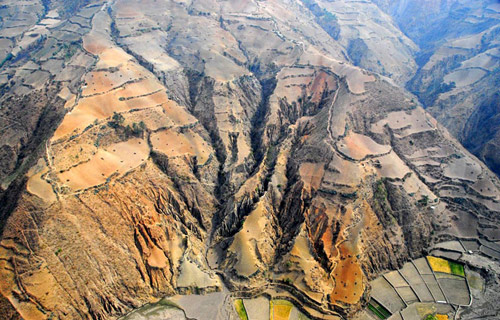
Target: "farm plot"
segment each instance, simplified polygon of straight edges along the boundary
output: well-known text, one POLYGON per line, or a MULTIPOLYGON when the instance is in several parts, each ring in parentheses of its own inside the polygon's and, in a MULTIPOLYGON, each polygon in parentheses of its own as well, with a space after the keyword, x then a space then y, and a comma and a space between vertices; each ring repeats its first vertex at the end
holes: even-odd
POLYGON ((35 195, 48 202, 53 202, 57 200, 55 193, 53 191, 52 186, 47 181, 42 178, 43 175, 49 171, 49 169, 46 165, 45 160, 40 159, 36 165, 28 171, 29 178, 27 182, 27 191, 35 195))
POLYGON ((350 133, 336 144, 339 151, 346 156, 351 159, 357 160, 361 160, 369 156, 374 156, 388 153, 391 149, 391 147, 387 145, 382 145, 375 142, 374 140, 367 136, 355 133, 350 133))
POLYGON ((420 108, 416 108, 410 112, 406 111, 397 111, 389 113, 386 118, 379 121, 371 125, 371 131, 375 133, 383 133, 384 126, 388 126, 395 131, 396 136, 400 137, 404 137, 410 135, 435 129, 433 125, 430 122, 426 121, 427 117, 425 114, 424 110, 420 108))
POLYGON ((268 299, 262 296, 257 298, 249 299, 244 299, 243 302, 245 309, 247 315, 249 320, 268 319, 270 315, 270 303, 268 299))
POLYGON ((389 282, 382 277, 375 279, 371 284, 373 289, 372 292, 372 297, 391 313, 395 313, 404 308, 406 304, 403 302, 389 282))
POLYGON ((348 242, 344 242, 338 246, 341 258, 333 271, 335 278, 336 284, 334 289, 330 296, 331 302, 340 301, 346 303, 353 304, 357 303, 364 291, 363 280, 363 272, 354 252, 353 251, 348 244, 348 242))
POLYGON ((348 186, 354 186, 358 185, 361 181, 362 175, 361 171, 361 167, 358 163, 354 163, 343 159, 337 154, 333 154, 332 161, 328 165, 325 171, 322 184, 329 186, 341 185, 348 186))
POLYGON ((248 320, 248 316, 242 299, 236 299, 234 302, 235 309, 238 314, 239 318, 242 320, 248 320))
POLYGON ((305 315, 290 301, 282 299, 269 299, 263 296, 250 299, 235 299, 234 304, 235 310, 241 320, 309 320, 309 318, 305 315))
POLYGON ((437 273, 436 275, 439 283, 444 292, 449 303, 456 305, 468 305, 470 301, 470 295, 468 286, 464 277, 462 277, 450 274, 445 274, 437 273))
POLYGON ((432 296, 429 296, 428 291, 425 285, 424 281, 415 266, 411 262, 407 262, 400 271, 403 276, 415 290, 417 296, 419 296, 421 301, 428 301, 432 299, 432 296))
POLYGON ((476 162, 471 161, 473 160, 463 157, 458 159, 454 159, 449 163, 445 167, 443 172, 445 176, 454 179, 468 180, 471 181, 476 182, 479 175, 482 171, 481 166, 476 162))
POLYGON ((372 313, 379 319, 386 319, 390 317, 391 313, 384 307, 380 304, 373 300, 371 300, 368 306, 368 310, 372 313))
POLYGON ((434 272, 439 272, 458 275, 459 276, 465 277, 464 267, 461 264, 450 261, 440 258, 431 256, 427 256, 427 261, 428 259, 429 264, 434 272))
POLYGON ((290 302, 286 300, 271 300, 270 303, 270 320, 289 320, 290 314, 292 310, 293 306, 294 305, 290 302))
MULTIPOLYGON (((463 266, 457 263, 436 257, 429 256, 425 258, 420 258, 405 264, 400 270, 387 273, 371 282, 372 288, 372 298, 367 313, 373 318, 397 320, 419 320, 424 318, 428 315, 441 315, 440 320, 455 312, 452 305, 460 305, 465 306, 469 304, 470 294, 468 284, 465 279, 463 266), (383 312, 385 308, 389 316, 383 312)), ((462 248, 460 243, 451 241, 443 243, 444 247, 462 248)), ((368 317, 363 317, 359 319, 371 319, 368 317)))
POLYGON ((210 156, 212 150, 208 143, 199 135, 190 129, 185 130, 185 132, 181 133, 174 129, 169 129, 156 132, 151 135, 151 142, 155 151, 161 152, 170 157, 177 157, 185 155, 196 156, 198 160, 199 164, 204 164, 210 156))
POLYGON ((143 163, 149 157, 149 148, 146 141, 142 139, 135 138, 127 141, 114 144, 107 147, 107 150, 102 149, 98 149, 97 153, 87 162, 79 164, 72 168, 57 175, 60 181, 74 190, 80 190, 102 184, 114 174, 121 175, 143 163))

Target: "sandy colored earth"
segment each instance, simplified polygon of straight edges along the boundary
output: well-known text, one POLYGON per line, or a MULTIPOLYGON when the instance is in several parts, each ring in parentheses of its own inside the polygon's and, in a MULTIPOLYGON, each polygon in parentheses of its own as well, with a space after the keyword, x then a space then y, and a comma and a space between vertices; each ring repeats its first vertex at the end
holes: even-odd
POLYGON ((93 157, 87 162, 75 166, 67 171, 59 173, 58 177, 61 182, 67 185, 74 190, 79 190, 102 184, 112 175, 116 174, 119 176, 135 168, 145 161, 149 155, 149 148, 146 141, 139 139, 132 139, 128 141, 111 145, 106 149, 99 149, 93 157))
POLYGON ((387 153, 391 150, 390 146, 382 145, 378 144, 369 137, 355 133, 350 133, 345 137, 339 141, 338 146, 339 151, 346 156, 351 159, 358 160, 362 160, 369 156, 379 155, 387 153))

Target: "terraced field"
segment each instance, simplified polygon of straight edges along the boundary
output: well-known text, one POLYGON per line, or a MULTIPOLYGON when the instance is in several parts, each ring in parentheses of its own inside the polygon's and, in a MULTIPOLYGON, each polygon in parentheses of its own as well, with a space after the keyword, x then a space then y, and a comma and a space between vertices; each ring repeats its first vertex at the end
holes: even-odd
POLYGON ((306 320, 310 319, 300 311, 289 301, 276 299, 269 300, 263 297, 255 299, 238 299, 235 303, 235 307, 241 320, 253 320, 251 319, 260 320, 306 320), (269 304, 269 312, 266 314, 265 304, 269 304), (259 300, 258 304, 254 303, 259 300))
MULTIPOLYGON (((49 182, 57 183, 56 191, 68 188, 74 192, 108 183, 111 179, 119 177, 147 162, 151 151, 167 154, 172 158, 195 157, 201 166, 214 154, 205 137, 200 131, 198 122, 187 110, 168 98, 163 86, 154 75, 137 63, 134 58, 114 44, 106 30, 110 30, 109 16, 101 11, 94 16, 91 23, 93 27, 87 35, 83 37, 83 49, 97 58, 95 69, 85 74, 83 78, 85 84, 81 93, 68 108, 70 110, 55 133, 47 147, 47 153, 54 155, 50 158, 49 171, 57 171, 57 180, 49 182), (94 130, 98 127, 107 127, 122 135, 121 142, 109 143, 100 132, 96 137, 94 130), (161 126, 155 123, 153 119, 163 119, 161 126), (150 112, 158 113, 158 117, 150 118, 150 112), (78 150, 74 147, 76 139, 78 150), (147 136, 150 129, 151 135, 147 136), (88 149, 87 153, 81 152, 88 149)), ((41 176, 37 176, 32 179, 39 190, 42 185, 41 176)), ((53 187, 45 184, 46 189, 53 187)), ((34 190, 39 193, 48 191, 34 190)), ((51 176, 49 172, 44 176, 51 176)))
POLYGON ((402 269, 386 273, 372 282, 372 300, 367 312, 361 315, 359 319, 390 319, 417 320, 425 318, 429 313, 443 318, 454 315, 457 306, 469 306, 471 302, 471 292, 466 277, 463 265, 458 263, 434 256, 429 256, 426 258, 422 258, 406 263, 402 269))

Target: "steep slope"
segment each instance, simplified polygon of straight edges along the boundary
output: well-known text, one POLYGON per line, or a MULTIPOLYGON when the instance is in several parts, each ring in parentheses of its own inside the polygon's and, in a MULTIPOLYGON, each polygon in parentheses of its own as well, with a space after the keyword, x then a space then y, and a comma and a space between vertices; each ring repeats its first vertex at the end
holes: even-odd
POLYGON ((389 77, 402 86, 413 76, 417 68, 414 58, 418 48, 412 41, 404 35, 394 23, 390 16, 383 12, 377 5, 367 1, 323 1, 307 0, 302 2, 315 15, 317 23, 333 38, 345 48, 345 53, 351 63, 376 73, 389 77))
MULTIPOLYGON (((7 60, 1 71, 8 80, 2 87, 5 118, 15 112, 30 119, 31 128, 18 123, 0 132, 10 154, 1 158, 9 165, 14 158, 18 164, 4 169, 0 257, 0 310, 22 319, 116 318, 142 305, 172 294, 206 293, 227 288, 231 291, 253 295, 283 289, 310 314, 322 314, 332 320, 352 315, 369 301, 369 281, 383 270, 400 268, 406 260, 424 255, 430 244, 453 238, 480 238, 486 243, 499 240, 500 181, 416 103, 412 95, 385 78, 350 64, 343 39, 338 41, 325 30, 322 18, 302 1, 158 1, 120 0, 85 4, 56 19, 34 48, 7 60), (47 77, 38 75, 49 64, 47 77)), ((55 17, 59 3, 51 3, 45 14, 55 17)), ((393 69, 404 79, 411 68, 393 69)), ((374 62, 375 52, 358 61, 374 62)), ((346 13, 357 4, 345 1, 346 13)), ((325 9, 337 4, 322 2, 325 9)))
POLYGON ((500 169, 497 157, 499 144, 497 119, 498 115, 497 103, 498 99, 497 90, 499 82, 499 57, 500 7, 497 1, 443 1, 439 3, 432 1, 378 1, 374 1, 392 15, 405 34, 419 45, 421 49, 416 59, 419 63, 420 67, 414 78, 409 81, 407 87, 418 96, 434 117, 448 128, 464 145, 468 149, 486 163, 497 175, 500 169))

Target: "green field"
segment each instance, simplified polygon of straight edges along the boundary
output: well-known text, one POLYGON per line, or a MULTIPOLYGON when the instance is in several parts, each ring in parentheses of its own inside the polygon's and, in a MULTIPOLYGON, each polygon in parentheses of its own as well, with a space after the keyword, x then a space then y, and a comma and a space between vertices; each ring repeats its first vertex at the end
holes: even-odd
POLYGON ((235 309, 238 314, 240 319, 243 320, 248 320, 248 318, 246 310, 242 299, 236 299, 234 302, 235 309))
POLYGON ((431 256, 427 256, 427 259, 432 269, 436 272, 440 272, 452 274, 460 276, 465 277, 465 273, 463 265, 458 263, 441 258, 431 256))
POLYGON ((374 313, 378 318, 383 320, 389 318, 391 315, 391 313, 382 306, 374 301, 373 300, 369 303, 368 308, 368 309, 374 313))
POLYGON ((465 277, 465 275, 464 266, 461 264, 450 261, 449 260, 450 270, 451 268, 451 273, 457 275, 464 277, 465 277))

